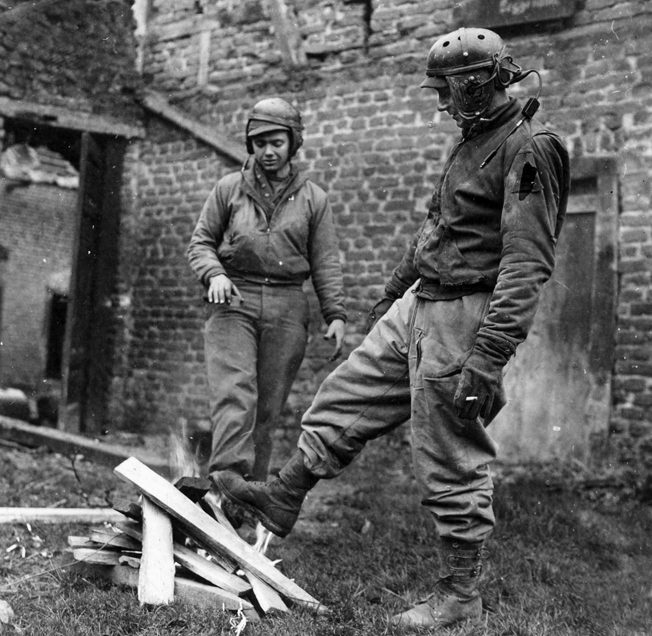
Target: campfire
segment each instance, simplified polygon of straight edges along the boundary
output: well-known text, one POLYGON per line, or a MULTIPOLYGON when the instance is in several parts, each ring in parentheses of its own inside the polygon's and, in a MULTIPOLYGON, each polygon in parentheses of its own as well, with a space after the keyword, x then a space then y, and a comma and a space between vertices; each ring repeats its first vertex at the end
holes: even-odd
POLYGON ((136 493, 133 501, 115 502, 113 507, 124 516, 124 520, 99 528, 93 528, 87 536, 69 536, 68 542, 75 559, 83 562, 100 576, 118 584, 137 588, 139 601, 144 605, 164 605, 179 600, 191 603, 222 608, 226 612, 230 612, 243 629, 247 621, 256 621, 269 612, 289 612, 293 606, 305 607, 318 613, 328 612, 323 605, 281 572, 260 550, 260 546, 268 542, 269 536, 259 537, 258 546, 252 546, 239 537, 222 512, 218 502, 210 492, 208 480, 196 477, 183 477, 172 483, 135 458, 131 457, 114 468, 114 473, 134 486, 136 493))

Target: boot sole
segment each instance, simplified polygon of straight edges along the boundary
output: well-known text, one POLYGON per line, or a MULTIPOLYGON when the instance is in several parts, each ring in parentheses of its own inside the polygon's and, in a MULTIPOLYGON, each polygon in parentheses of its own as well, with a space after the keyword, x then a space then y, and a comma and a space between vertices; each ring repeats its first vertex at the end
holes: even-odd
POLYGON ((262 511, 232 494, 224 485, 218 476, 215 482, 221 492, 232 502, 240 506, 246 510, 262 523, 265 528, 280 538, 286 537, 289 533, 289 531, 279 526, 262 511))

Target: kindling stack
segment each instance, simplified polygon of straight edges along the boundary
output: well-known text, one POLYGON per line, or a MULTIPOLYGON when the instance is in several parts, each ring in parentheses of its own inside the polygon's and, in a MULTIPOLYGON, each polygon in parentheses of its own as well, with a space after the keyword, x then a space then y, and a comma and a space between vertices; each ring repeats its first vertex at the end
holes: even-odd
POLYGON ((320 602, 279 571, 272 561, 241 539, 217 509, 212 516, 194 502, 204 493, 182 480, 175 486, 132 456, 113 470, 120 477, 133 485, 142 496, 142 504, 115 505, 124 516, 122 521, 107 528, 94 528, 87 537, 70 536, 68 542, 76 559, 92 566, 97 573, 115 583, 138 588, 139 602, 149 605, 168 604, 176 600, 234 611, 250 620, 258 620, 259 616, 273 611, 287 612, 294 604, 319 613, 328 611, 320 602))

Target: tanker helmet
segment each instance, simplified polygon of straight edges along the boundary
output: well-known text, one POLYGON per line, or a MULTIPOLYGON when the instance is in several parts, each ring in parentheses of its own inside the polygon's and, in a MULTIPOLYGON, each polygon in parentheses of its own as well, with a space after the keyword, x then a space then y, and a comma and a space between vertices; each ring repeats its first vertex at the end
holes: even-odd
POLYGON ((521 70, 506 53, 506 47, 501 37, 493 31, 480 28, 460 28, 437 39, 430 49, 427 59, 426 78, 420 85, 424 88, 449 88, 453 102, 461 117, 470 123, 485 114, 491 103, 496 89, 505 88, 516 80, 521 70))
POLYGON ((253 154, 252 137, 265 133, 280 130, 288 132, 290 140, 290 157, 294 156, 304 141, 302 134, 304 128, 301 116, 298 110, 285 100, 277 97, 264 98, 255 104, 248 117, 246 128, 246 147, 249 154, 253 154))

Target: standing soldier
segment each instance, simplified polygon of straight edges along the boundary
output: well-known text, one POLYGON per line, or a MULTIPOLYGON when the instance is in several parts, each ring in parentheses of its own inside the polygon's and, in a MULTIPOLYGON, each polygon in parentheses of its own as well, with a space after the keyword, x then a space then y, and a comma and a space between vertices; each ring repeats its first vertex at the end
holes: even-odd
POLYGON ((209 313, 204 332, 206 364, 211 408, 212 450, 209 462, 209 475, 228 469, 246 479, 267 479, 271 450, 270 432, 275 427, 306 350, 310 307, 301 285, 311 276, 327 327, 325 338, 335 338, 334 358, 340 355, 346 319, 338 245, 327 194, 298 170, 291 161, 303 142, 301 113, 283 99, 273 97, 260 100, 249 115, 246 127, 246 147, 251 156, 241 171, 229 174, 218 181, 205 203, 187 250, 190 266, 206 289, 209 313))
POLYGON ((376 324, 360 346, 324 381, 304 418, 297 452, 282 469, 277 479, 267 483, 247 483, 227 471, 217 476, 218 487, 230 499, 254 512, 271 531, 283 537, 292 529, 306 493, 321 478, 333 478, 359 454, 367 441, 390 431, 410 418, 413 461, 424 504, 432 514, 440 540, 441 568, 430 599, 393 618, 394 623, 408 627, 443 626, 481 618, 482 603, 477 587, 482 565, 483 546, 494 526, 493 487, 489 466, 497 450, 486 428, 504 404, 503 369, 529 331, 543 285, 553 272, 555 247, 564 218, 569 186, 568 154, 561 139, 532 118, 539 102, 530 98, 524 107, 505 90, 535 70, 523 73, 507 54, 501 37, 487 29, 465 28, 438 38, 428 53, 426 77, 421 87, 436 90, 439 111, 449 113, 461 130, 461 138, 449 155, 425 220, 385 289, 385 297, 373 309, 376 324))

